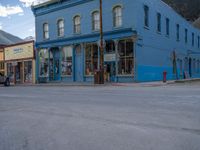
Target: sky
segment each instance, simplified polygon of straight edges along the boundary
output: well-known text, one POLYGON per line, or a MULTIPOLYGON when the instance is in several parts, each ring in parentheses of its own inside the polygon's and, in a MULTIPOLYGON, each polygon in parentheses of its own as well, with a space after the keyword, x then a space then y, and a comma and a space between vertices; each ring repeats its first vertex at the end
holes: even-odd
POLYGON ((35 21, 34 16, 31 10, 31 5, 41 3, 47 0, 0 0, 0 30, 2 30, 12 34, 19 37, 23 39, 27 37, 31 36, 35 37, 35 21))

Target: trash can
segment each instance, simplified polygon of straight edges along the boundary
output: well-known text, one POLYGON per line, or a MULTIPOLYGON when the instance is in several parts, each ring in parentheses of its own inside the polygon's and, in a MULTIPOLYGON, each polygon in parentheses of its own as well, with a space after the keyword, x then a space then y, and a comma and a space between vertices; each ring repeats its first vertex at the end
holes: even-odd
POLYGON ((167 81, 167 72, 165 70, 163 73, 163 82, 166 83, 167 81))

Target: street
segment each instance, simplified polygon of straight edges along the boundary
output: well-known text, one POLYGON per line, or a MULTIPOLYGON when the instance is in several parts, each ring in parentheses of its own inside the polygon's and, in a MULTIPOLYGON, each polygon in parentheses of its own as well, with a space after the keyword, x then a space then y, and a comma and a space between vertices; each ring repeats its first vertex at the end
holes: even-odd
POLYGON ((0 87, 0 150, 200 150, 200 83, 198 84, 179 84, 152 87, 134 86, 51 86, 32 86, 0 87))

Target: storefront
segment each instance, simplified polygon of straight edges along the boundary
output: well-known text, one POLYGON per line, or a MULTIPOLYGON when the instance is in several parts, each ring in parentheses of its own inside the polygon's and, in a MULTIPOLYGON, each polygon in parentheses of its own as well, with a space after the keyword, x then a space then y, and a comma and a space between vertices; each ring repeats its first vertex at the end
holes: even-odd
POLYGON ((4 74, 4 51, 3 47, 0 47, 0 72, 3 76, 4 74))
POLYGON ((34 42, 32 41, 27 41, 29 42, 20 43, 6 47, 5 48, 5 71, 6 75, 10 77, 11 83, 15 84, 34 83, 35 83, 35 66, 34 47, 34 42))
MULTIPOLYGON (((98 41, 94 42, 90 42, 71 45, 61 46, 37 49, 37 69, 38 75, 37 75, 39 83, 44 82, 88 82, 94 82, 94 75, 95 71, 99 69, 100 59, 100 54, 99 50, 98 41)), ((105 40, 104 65, 104 76, 105 82, 134 82, 134 73, 135 69, 134 65, 135 61, 134 56, 134 39, 130 38, 123 38, 125 39, 113 40, 105 40)))

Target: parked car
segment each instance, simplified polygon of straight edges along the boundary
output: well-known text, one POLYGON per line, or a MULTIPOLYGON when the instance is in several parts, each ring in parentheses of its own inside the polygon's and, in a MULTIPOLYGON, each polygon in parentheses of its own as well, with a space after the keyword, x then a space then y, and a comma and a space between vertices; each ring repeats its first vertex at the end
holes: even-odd
POLYGON ((4 84, 4 86, 10 86, 10 81, 9 77, 4 76, 1 72, 0 75, 0 84, 4 84))

